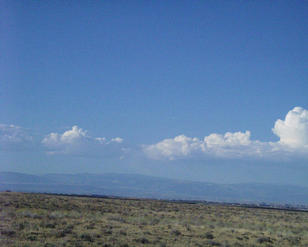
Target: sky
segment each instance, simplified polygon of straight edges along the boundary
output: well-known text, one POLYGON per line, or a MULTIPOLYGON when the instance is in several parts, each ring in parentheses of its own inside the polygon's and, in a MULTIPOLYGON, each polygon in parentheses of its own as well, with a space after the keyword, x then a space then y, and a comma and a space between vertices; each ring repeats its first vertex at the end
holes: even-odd
POLYGON ((308 187, 308 48, 308 3, 304 1, 109 1, 13 1, 0 0, 0 171, 12 171, 36 174, 51 173, 134 173, 182 179, 220 183, 240 183, 249 182, 302 185, 308 187))

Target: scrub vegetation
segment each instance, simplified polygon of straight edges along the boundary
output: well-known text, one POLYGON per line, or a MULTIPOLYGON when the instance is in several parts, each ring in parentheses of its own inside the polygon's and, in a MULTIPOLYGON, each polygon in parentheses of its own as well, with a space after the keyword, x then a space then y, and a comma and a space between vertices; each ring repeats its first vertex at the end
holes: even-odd
POLYGON ((32 247, 39 246, 49 247, 56 246, 117 246, 121 247, 136 246, 239 246, 308 246, 308 213, 282 210, 237 207, 228 205, 220 205, 196 203, 192 204, 186 203, 151 200, 98 198, 7 192, 1 192, 0 197, 0 246, 32 247))

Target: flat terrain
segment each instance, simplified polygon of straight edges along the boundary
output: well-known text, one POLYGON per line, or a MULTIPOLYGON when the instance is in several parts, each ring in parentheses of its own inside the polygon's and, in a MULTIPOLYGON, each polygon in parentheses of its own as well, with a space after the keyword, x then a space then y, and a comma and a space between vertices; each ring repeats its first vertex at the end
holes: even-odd
POLYGON ((58 246, 162 246, 269 246, 308 246, 308 213, 279 210, 245 208, 232 206, 199 204, 177 203, 154 200, 138 200, 99 198, 76 197, 8 192, 1 192, 0 197, 0 246, 18 246, 22 247, 43 246, 47 247, 58 246))

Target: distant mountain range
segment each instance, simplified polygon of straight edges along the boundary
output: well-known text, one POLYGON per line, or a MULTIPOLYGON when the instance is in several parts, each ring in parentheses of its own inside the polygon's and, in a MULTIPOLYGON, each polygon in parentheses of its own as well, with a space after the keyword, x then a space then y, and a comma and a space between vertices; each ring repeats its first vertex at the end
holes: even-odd
POLYGON ((308 205, 308 187, 295 186, 291 185, 282 185, 247 183, 243 184, 218 184, 202 182, 196 182, 163 178, 132 174, 56 174, 32 175, 20 173, 6 172, 0 172, 0 191, 7 190, 25 192, 39 192, 52 193, 98 195, 164 199, 187 200, 200 200, 222 202, 253 203, 259 203, 263 202, 268 203, 291 204, 297 204, 308 205))

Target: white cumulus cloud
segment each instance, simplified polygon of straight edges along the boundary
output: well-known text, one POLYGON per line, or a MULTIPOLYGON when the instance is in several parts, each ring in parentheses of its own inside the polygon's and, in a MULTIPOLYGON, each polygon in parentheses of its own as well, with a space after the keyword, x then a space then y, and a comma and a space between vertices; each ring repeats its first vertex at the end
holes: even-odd
POLYGON ((288 112, 284 120, 278 119, 275 124, 274 128, 272 129, 274 134, 276 134, 280 138, 279 143, 288 146, 292 148, 298 148, 303 149, 308 148, 308 111, 301 107, 296 107, 292 109, 292 110, 288 112))
POLYGON ((83 142, 86 142, 89 137, 87 137, 87 132, 83 130, 77 126, 73 126, 71 130, 66 131, 62 134, 55 133, 51 133, 45 137, 42 141, 43 144, 48 147, 60 147, 64 145, 74 145, 79 144, 83 142))
POLYGON ((157 159, 163 158, 167 158, 172 160, 177 158, 190 156, 191 155, 195 153, 199 153, 203 151, 204 149, 204 143, 200 140, 197 138, 193 138, 187 137, 184 135, 180 135, 172 139, 166 139, 156 144, 151 145, 147 146, 144 146, 144 150, 147 155, 152 158, 157 159))
POLYGON ((234 133, 228 132, 223 135, 217 134, 215 133, 205 137, 204 141, 207 147, 211 148, 220 147, 230 147, 242 145, 248 145, 251 143, 250 136, 251 135, 250 131, 246 131, 245 133, 241 132, 236 132, 234 133))
POLYGON ((255 156, 265 155, 266 151, 267 145, 258 141, 254 141, 250 139, 251 135, 250 131, 243 132, 226 132, 224 135, 215 133, 208 136, 204 137, 205 154, 212 156, 226 157, 226 158, 230 157, 234 158, 236 157, 255 156))
POLYGON ((104 137, 92 137, 84 130, 75 125, 71 129, 66 131, 61 134, 57 133, 50 133, 42 140, 42 144, 48 149, 48 154, 68 154, 75 155, 98 156, 110 156, 121 153, 123 148, 120 144, 123 142, 123 139, 118 137, 109 140, 104 137))
POLYGON ((296 155, 303 154, 308 157, 308 111, 300 107, 296 107, 287 113, 285 120, 277 120, 273 129, 273 132, 281 139, 277 142, 263 142, 256 140, 251 140, 251 131, 239 132, 228 132, 224 134, 220 134, 214 133, 204 137, 203 140, 196 137, 188 137, 184 135, 176 136, 178 137, 163 140, 155 144, 143 146, 143 151, 149 158, 156 159, 168 159, 170 160, 204 156, 205 157, 212 156, 228 158, 254 157, 265 158, 270 158, 289 155, 296 155))

